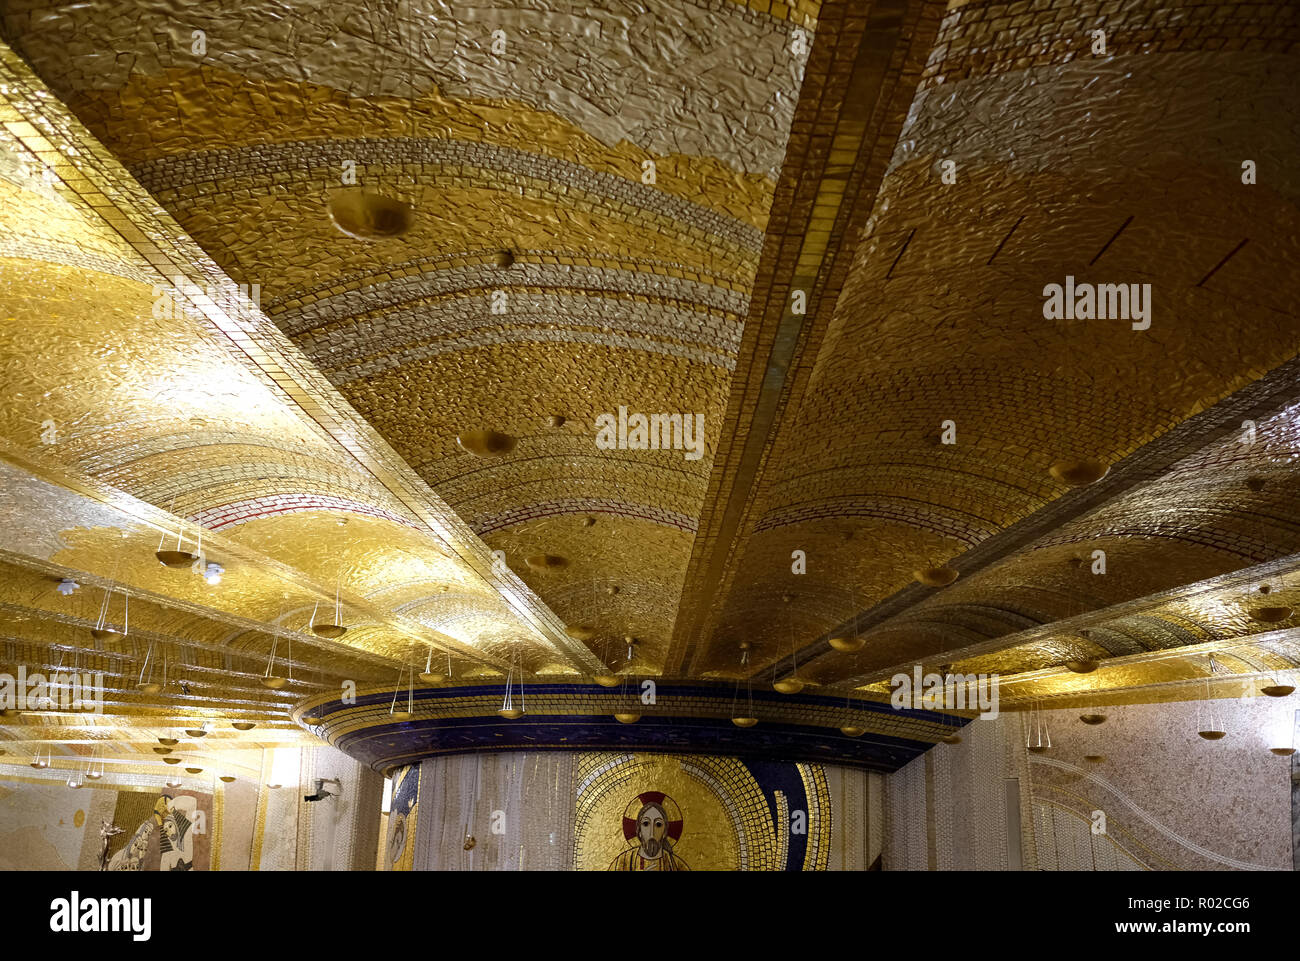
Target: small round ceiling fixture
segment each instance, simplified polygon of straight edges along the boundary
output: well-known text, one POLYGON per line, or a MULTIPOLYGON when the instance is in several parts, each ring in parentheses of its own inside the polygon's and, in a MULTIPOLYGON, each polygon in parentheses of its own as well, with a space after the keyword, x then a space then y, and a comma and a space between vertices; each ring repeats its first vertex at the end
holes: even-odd
POLYGON ((189 774, 196 775, 202 773, 203 769, 200 767, 188 767, 185 769, 189 774))
POLYGON ((796 694, 803 690, 805 685, 803 681, 795 677, 778 680, 773 683, 773 688, 780 693, 787 694, 796 694))
POLYGON ((171 569, 185 569, 191 567, 198 556, 188 551, 176 550, 158 550, 155 555, 161 564, 171 569))
POLYGON ((1279 698, 1288 696, 1294 692, 1296 688, 1292 685, 1280 684, 1274 684, 1261 687, 1260 692, 1269 697, 1279 698))
POLYGON ((734 717, 730 719, 734 725, 741 728, 749 728, 754 726, 758 723, 758 719, 753 717, 734 717))
POLYGON ((1098 668, 1099 662, 1095 660, 1075 660, 1067 662, 1065 665, 1071 672, 1079 674, 1086 674, 1091 673, 1098 668))
MULTIPOLYGON (((1252 618, 1263 623, 1279 623, 1290 618, 1293 613, 1293 609, 1285 605, 1265 605, 1251 610, 1250 614, 1252 618)), ((1266 596, 1271 593, 1271 586, 1266 584, 1259 587, 1260 595, 1266 596)))
POLYGON ((182 758, 174 757, 164 757, 164 763, 171 765, 175 765, 181 763, 182 758))
POLYGON ((635 723, 640 720, 641 715, 636 713, 616 713, 612 716, 621 723, 626 724, 630 724, 635 723))
POLYGON ((531 569, 536 571, 557 570, 568 566, 568 560, 562 556, 549 554, 537 554, 528 556, 525 560, 526 565, 531 569))
POLYGON ((239 722, 232 722, 232 727, 237 730, 242 731, 247 731, 256 727, 256 722, 241 721, 239 722))
POLYGON ((517 259, 515 254, 511 249, 503 248, 495 252, 494 259, 497 266, 503 268, 508 268, 514 265, 517 259))
POLYGON ((1205 740, 1214 741, 1219 740, 1225 737, 1227 732, 1220 730, 1204 730, 1198 731, 1198 735, 1205 740))
POLYGON ((1251 492, 1259 492, 1265 487, 1266 483, 1265 478, 1255 475, 1246 478, 1245 485, 1251 492))
POLYGON ((598 675, 594 675, 592 679, 598 684, 604 687, 611 688, 620 684, 621 680, 619 677, 611 674, 602 674, 598 675))
POLYGON ((468 453, 481 458, 489 458, 502 456, 514 450, 517 444, 517 439, 510 435, 492 429, 477 429, 458 434, 456 440, 458 445, 468 453))
POLYGON ((311 631, 318 636, 328 639, 336 639, 342 637, 348 630, 346 626, 340 624, 320 623, 311 624, 311 631))
POLYGON ((828 643, 834 650, 847 653, 855 652, 861 649, 865 644, 865 638, 859 637, 836 637, 830 639, 828 643))
POLYGON ((840 728, 841 733, 849 737, 858 737, 864 734, 866 730, 864 727, 852 725, 845 725, 840 728))
POLYGON ((925 586, 936 587, 941 587, 952 583, 959 577, 959 572, 953 568, 945 566, 921 569, 914 571, 914 579, 925 586))
POLYGON ((546 421, 546 425, 551 428, 557 428, 561 427, 565 424, 566 420, 564 416, 556 414, 547 415, 546 421))
POLYGON ((1050 473, 1055 479, 1069 486, 1077 487, 1090 485, 1104 478, 1110 469, 1107 465, 1096 459, 1060 460, 1051 466, 1050 473))
POLYGON ((355 239, 370 241, 378 241, 398 237, 408 232, 414 224, 414 209, 411 205, 377 193, 366 193, 360 187, 338 192, 329 202, 328 209, 331 220, 342 233, 355 239))
POLYGON ((1271 748, 1269 749, 1272 754, 1283 757, 1288 757, 1296 753, 1296 749, 1293 747, 1284 747, 1282 748, 1271 748))

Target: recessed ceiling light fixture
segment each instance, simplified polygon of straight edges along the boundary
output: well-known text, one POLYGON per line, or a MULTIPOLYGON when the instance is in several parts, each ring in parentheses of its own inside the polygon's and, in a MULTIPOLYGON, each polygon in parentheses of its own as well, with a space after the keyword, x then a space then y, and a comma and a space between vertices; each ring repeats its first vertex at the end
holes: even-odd
POLYGON ((517 438, 499 431, 488 429, 477 429, 458 434, 456 441, 461 448, 472 455, 482 458, 500 457, 513 451, 517 445, 517 438))
POLYGON ((399 237, 409 232, 415 222, 415 212, 412 205, 378 193, 366 192, 360 186, 337 192, 328 203, 329 216, 337 229, 351 238, 366 241, 380 241, 399 237))
POLYGON ((1097 459, 1059 460, 1051 466, 1050 473, 1053 478, 1069 486, 1077 487, 1089 485, 1098 481, 1105 477, 1109 471, 1109 467, 1097 459))

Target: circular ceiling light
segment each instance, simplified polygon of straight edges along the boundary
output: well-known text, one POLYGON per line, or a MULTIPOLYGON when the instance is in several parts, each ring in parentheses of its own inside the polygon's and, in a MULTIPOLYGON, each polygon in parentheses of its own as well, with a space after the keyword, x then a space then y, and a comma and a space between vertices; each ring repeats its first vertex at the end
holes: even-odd
POLYGON ((175 757, 164 757, 164 763, 173 765, 181 763, 181 758, 175 757))
POLYGON ((377 241, 398 237, 408 232, 414 224, 414 209, 411 205, 377 193, 366 193, 360 188, 338 192, 329 202, 328 207, 330 217, 335 226, 344 234, 355 239, 370 241, 377 241))
POLYGON ((183 732, 189 737, 194 738, 203 738, 208 732, 204 729, 188 729, 183 732))
POLYGON ((1252 618, 1263 623, 1279 623, 1291 617, 1294 611, 1291 607, 1282 605, 1276 606, 1266 606, 1253 609, 1251 613, 1252 618))
POLYGON ((183 569, 191 567, 197 558, 195 554, 186 551, 176 550, 159 550, 155 555, 161 564, 172 569, 183 569))
POLYGON ((568 566, 568 560, 562 556, 547 554, 529 555, 525 560, 526 565, 531 569, 536 571, 557 570, 568 566))
POLYGON ((491 429, 470 430, 457 436, 456 441, 461 448, 472 455, 483 458, 499 457, 514 450, 517 444, 516 437, 491 429))
POLYGON ((1050 469, 1051 476, 1066 485, 1076 487, 1089 485, 1098 481, 1108 474, 1109 467, 1100 461, 1093 459, 1082 459, 1080 460, 1065 460, 1054 463, 1050 469))
POLYGON ((743 728, 749 728, 754 726, 758 723, 758 719, 753 717, 734 717, 730 719, 735 726, 743 728))
POLYGON ((1073 673, 1084 674, 1092 673, 1098 668, 1099 662, 1095 660, 1077 660, 1066 662, 1065 666, 1073 673))
POLYGON ((950 567, 940 566, 913 571, 915 580, 926 586, 941 587, 950 584, 958 578, 959 572, 950 567))
POLYGON ((792 677, 773 682, 773 688, 780 693, 787 694, 796 694, 803 690, 804 686, 804 682, 796 677, 792 677))
POLYGON ((495 253, 494 259, 497 266, 503 268, 508 268, 514 265, 516 261, 516 256, 512 250, 506 248, 502 248, 495 253))

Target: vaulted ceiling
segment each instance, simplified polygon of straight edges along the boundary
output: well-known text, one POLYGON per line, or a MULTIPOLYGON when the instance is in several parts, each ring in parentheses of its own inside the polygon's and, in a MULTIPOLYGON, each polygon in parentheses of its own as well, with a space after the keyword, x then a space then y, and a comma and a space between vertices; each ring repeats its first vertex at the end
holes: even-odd
POLYGON ((1157 699, 1218 667, 1248 680, 1297 664, 1294 630, 1248 616, 1260 585, 1300 608, 1300 437, 1298 201, 1294 50, 1300 27, 1293 5, 1041 2, 677 2, 466 6, 416 0, 354 6, 222 0, 204 5, 4 3, 5 66, 4 145, 55 176, 33 181, 13 161, 2 181, 6 379, 20 388, 3 417, 7 638, 74 653, 47 624, 85 626, 98 612, 60 608, 51 576, 138 596, 136 624, 201 672, 235 670, 226 707, 288 728, 284 707, 349 677, 382 684, 432 651, 453 655, 457 676, 579 677, 607 671, 690 679, 797 676, 829 690, 876 692, 894 670, 919 662, 1003 674, 1006 699, 1095 694, 1157 699), (620 410, 704 415, 704 453, 600 449, 595 419, 620 410), (1150 321, 1044 319, 1044 287, 1070 276, 1087 283, 1151 284, 1150 321), (199 536, 231 569, 220 594, 163 577, 146 543, 167 529, 199 536), (156 293, 173 279, 260 285, 261 312, 219 300, 184 318, 157 317, 156 293), (409 230, 369 240, 344 235, 331 215, 369 195, 411 210, 409 230), (293 620, 305 687, 269 693, 255 682, 273 636, 293 620), (342 640, 322 643, 305 622, 337 598, 356 624, 342 640), (1097 462, 1103 478, 1074 488, 1051 472, 1067 462, 1097 462), (498 453, 457 442, 485 430, 512 438, 498 453), (945 587, 917 585, 915 572, 941 567, 961 575, 945 587), (1083 659, 1104 664, 1089 676, 1062 666, 1083 659), (863 639, 850 654, 828 641, 863 639))

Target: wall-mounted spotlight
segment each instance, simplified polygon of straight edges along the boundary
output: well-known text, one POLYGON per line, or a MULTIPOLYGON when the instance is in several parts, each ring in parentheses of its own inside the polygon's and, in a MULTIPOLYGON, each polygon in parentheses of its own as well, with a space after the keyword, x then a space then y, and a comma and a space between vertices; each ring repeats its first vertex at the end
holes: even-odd
POLYGON ((224 571, 223 565, 213 562, 209 562, 206 567, 204 575, 205 579, 209 585, 215 586, 219 584, 224 571))

